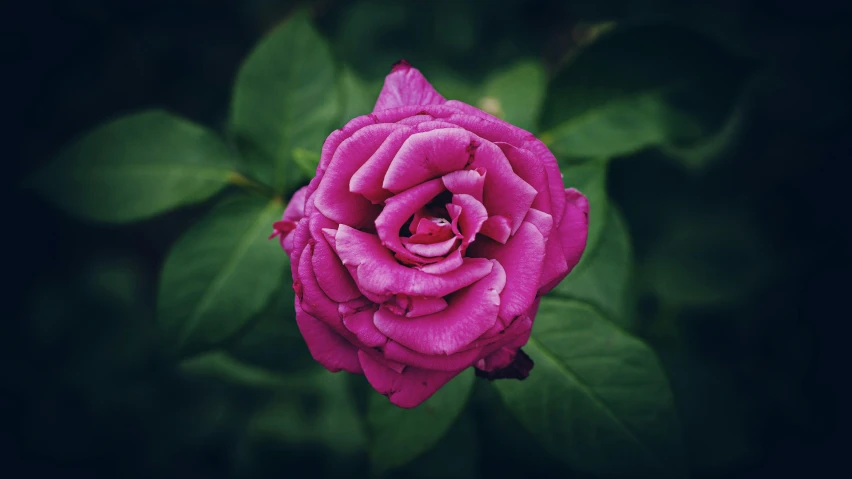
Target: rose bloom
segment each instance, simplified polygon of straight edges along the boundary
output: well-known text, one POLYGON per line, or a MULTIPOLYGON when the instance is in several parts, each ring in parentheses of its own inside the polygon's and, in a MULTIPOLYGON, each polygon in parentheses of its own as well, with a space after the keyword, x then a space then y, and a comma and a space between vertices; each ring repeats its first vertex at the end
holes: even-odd
POLYGON ((588 201, 579 191, 565 187, 555 158, 545 145, 530 133, 467 104, 443 98, 414 67, 402 60, 391 69, 372 113, 354 119, 326 138, 315 178, 293 196, 281 220, 274 224, 275 233, 291 260, 297 324, 313 357, 329 370, 364 374, 371 385, 398 407, 410 408, 419 405, 460 372, 472 366, 485 378, 526 378, 534 363, 520 349, 528 340, 541 296, 549 291, 575 267, 585 248, 588 226, 588 201))

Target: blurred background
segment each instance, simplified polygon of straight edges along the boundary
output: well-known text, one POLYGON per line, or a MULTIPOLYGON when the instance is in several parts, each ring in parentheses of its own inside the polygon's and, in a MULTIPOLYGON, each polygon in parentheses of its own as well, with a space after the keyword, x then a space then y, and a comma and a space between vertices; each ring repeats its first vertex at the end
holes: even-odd
MULTIPOLYGON (((606 189, 624 216, 633 245, 633 332, 654 347, 667 370, 681 417, 694 478, 769 477, 785 473, 818 476, 840 462, 839 440, 847 337, 850 236, 847 194, 852 73, 851 7, 835 0, 787 1, 728 0, 466 1, 273 1, 207 2, 196 0, 21 2, 11 14, 3 53, 13 67, 7 74, 7 134, 4 191, 13 193, 5 212, 12 265, 5 292, 12 307, 0 333, 3 477, 82 474, 92 477, 308 477, 367 476, 364 384, 351 376, 327 383, 309 375, 283 384, 259 371, 169 364, 158 353, 153 317, 158 274, 167 250, 204 207, 193 207, 130 226, 104 226, 72 220, 15 185, 69 142, 100 122, 143 108, 162 107, 218 130, 224 129, 234 75, 250 48, 298 6, 306 6, 337 57, 376 92, 391 63, 404 57, 420 68, 445 96, 479 104, 487 75, 523 60, 539 61, 553 83, 572 53, 614 23, 649 22, 696 33, 721 49, 718 60, 696 67, 714 80, 736 70, 750 72, 732 95, 736 120, 724 124, 732 139, 713 155, 670 147, 644 149, 611 159, 606 189)), ((544 453, 505 410, 486 383, 477 383, 471 405, 436 448, 394 474, 403 477, 575 477, 557 458, 544 453)), ((300 371, 313 363, 294 326, 280 325, 293 306, 286 298, 269 305, 252 330, 228 346, 244 362, 300 371)), ((683 61, 676 44, 661 45, 655 70, 683 61)), ((706 98, 716 94, 711 80, 706 98)))

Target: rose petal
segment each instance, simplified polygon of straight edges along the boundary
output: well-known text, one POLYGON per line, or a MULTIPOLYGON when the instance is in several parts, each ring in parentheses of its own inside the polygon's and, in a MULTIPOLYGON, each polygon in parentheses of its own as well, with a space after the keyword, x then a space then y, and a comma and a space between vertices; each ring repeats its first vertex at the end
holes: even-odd
POLYGON ((443 297, 408 297, 409 304, 405 316, 411 318, 439 312, 444 310, 449 306, 443 297))
POLYGON ((549 235, 546 245, 546 251, 544 265, 541 276, 539 294, 542 295, 551 290, 560 281, 566 276, 568 270, 568 266, 563 249, 562 242, 559 233, 549 235))
POLYGON ((434 243, 423 243, 405 242, 404 247, 414 254, 426 258, 443 257, 452 251, 455 247, 458 241, 457 237, 452 237, 446 240, 434 243))
POLYGON ((488 212, 483 204, 470 195, 464 194, 458 194, 453 196, 452 203, 461 208, 461 212, 458 218, 458 226, 463 238, 461 248, 463 252, 469 244, 473 242, 477 234, 488 217, 488 212))
POLYGON ((391 73, 386 76, 383 89, 380 93, 374 108, 373 112, 399 107, 413 105, 421 105, 442 104, 446 101, 432 86, 421 73, 409 63, 403 60, 393 66, 391 73))
POLYGON ((467 194, 473 196, 477 201, 482 202, 483 198, 482 196, 486 173, 485 168, 478 168, 474 170, 466 170, 454 171, 446 174, 442 177, 442 181, 447 189, 454 194, 467 194))
POLYGON ((480 354, 479 350, 472 349, 448 355, 428 355, 414 351, 400 344, 389 340, 383 349, 385 357, 392 360, 415 367, 432 370, 447 371, 455 371, 469 367, 476 361, 480 354))
POLYGON ((545 257, 545 240, 540 231, 530 223, 524 222, 516 234, 509 239, 505 245, 501 245, 493 241, 485 241, 479 242, 471 248, 470 254, 495 260, 505 269, 507 277, 505 287, 501 293, 499 313, 504 325, 527 310, 535 299, 540 283, 542 269, 545 257))
POLYGON ((351 177, 349 181, 349 191, 359 194, 375 204, 380 204, 393 195, 382 187, 385 174, 399 149, 404 143, 415 131, 411 128, 400 128, 391 133, 364 164, 359 167, 351 177))
POLYGON ((390 402, 401 408, 414 408, 429 398, 441 387, 462 371, 449 372, 428 370, 408 366, 402 373, 398 373, 380 363, 371 356, 363 351, 359 351, 358 356, 361 366, 368 381, 376 391, 388 397, 390 402))
POLYGON ((485 178, 484 197, 484 204, 490 215, 499 215, 508 218, 513 235, 517 230, 537 194, 536 190, 514 173, 511 166, 502 151, 492 143, 483 141, 474 153, 474 159, 470 167, 478 168, 482 167, 489 171, 485 178))
POLYGON ((327 324, 339 333, 344 330, 338 311, 338 304, 330 299, 319 285, 316 273, 311 260, 316 242, 312 241, 306 248, 300 259, 298 267, 298 277, 301 289, 301 294, 297 295, 300 300, 301 307, 315 318, 327 324))
POLYGON ((305 206, 307 195, 307 187, 302 187, 293 194, 283 214, 282 219, 284 220, 297 221, 305 216, 305 206))
POLYGON ((366 126, 341 143, 334 155, 323 178, 313 196, 315 207, 328 218, 339 223, 346 223, 356 227, 361 227, 370 223, 374 220, 380 209, 362 196, 348 191, 349 180, 358 168, 367 161, 392 132, 400 127, 390 124, 378 124, 366 126))
POLYGON ((520 349, 512 348, 502 348, 488 357, 476 363, 477 368, 476 375, 490 380, 499 379, 517 379, 522 380, 528 377, 530 372, 534 366, 534 363, 530 357, 520 349))
POLYGON ((556 222, 557 228, 563 216, 566 202, 563 192, 565 187, 563 182, 562 175, 555 157, 552 153, 542 142, 530 134, 528 140, 523 146, 523 148, 532 152, 538 160, 544 167, 547 178, 549 193, 550 191, 551 207, 550 212, 556 222))
POLYGON ((361 343, 368 347, 376 347, 385 345, 387 341, 387 337, 380 332, 373 324, 373 317, 376 307, 375 307, 349 315, 343 318, 343 322, 346 328, 354 334, 361 343))
POLYGON ((300 307, 299 300, 296 297, 296 322, 301 333, 313 358, 331 372, 336 372, 343 370, 357 374, 363 373, 358 356, 358 349, 348 341, 333 331, 329 326, 315 318, 300 307))
POLYGON ((383 245, 395 252, 401 260, 414 264, 418 264, 422 261, 418 256, 406 249, 402 244, 399 236, 399 232, 403 225, 411 216, 444 190, 443 184, 438 178, 418 185, 395 196, 388 198, 384 208, 375 220, 375 224, 378 235, 383 245))
POLYGON ((439 313, 413 318, 407 318, 393 314, 386 308, 381 308, 374 314, 374 323, 379 330, 391 339, 415 351, 426 354, 451 354, 461 350, 492 327, 496 321, 500 305, 500 294, 506 283, 506 275, 499 263, 493 261, 493 268, 487 277, 460 291, 453 297, 447 309, 439 313))
POLYGON ((504 245, 511 235, 511 226, 508 219, 504 216, 494 215, 496 216, 491 216, 484 222, 480 232, 484 235, 504 245))
POLYGON ((548 292, 572 270, 580 260, 585 249, 588 231, 588 222, 589 204, 587 198, 574 188, 565 189, 566 204, 563 218, 558 230, 563 255, 567 264, 566 272, 560 277, 544 285, 541 289, 541 294, 548 292))
POLYGON ((491 141, 503 141, 521 147, 530 135, 528 132, 486 113, 479 109, 460 101, 450 100, 443 105, 463 113, 450 116, 446 120, 458 125, 482 138, 491 141))
POLYGON ((336 250, 344 265, 356 268, 356 282, 362 291, 366 290, 379 295, 391 295, 400 293, 412 296, 445 296, 469 285, 488 275, 493 267, 491 262, 482 258, 465 258, 461 266, 447 274, 434 275, 401 265, 396 261, 382 244, 377 236, 359 231, 341 224, 335 234, 335 242, 336 250))
POLYGON ((530 208, 528 211, 524 221, 532 224, 539 230, 545 239, 546 242, 550 236, 554 222, 552 216, 549 214, 534 208, 530 208))
POLYGON ((312 264, 319 286, 331 300, 340 303, 356 299, 361 295, 352 277, 324 238, 317 240, 313 247, 312 264))
POLYGON ((538 192, 531 206, 544 212, 549 213, 553 208, 547 172, 545 165, 547 158, 540 158, 530 150, 519 148, 504 142, 497 142, 496 144, 505 155, 515 173, 534 188, 538 192))
POLYGON ((438 275, 446 274, 460 267, 464 262, 464 258, 459 249, 452 252, 445 258, 440 261, 433 263, 424 265, 419 267, 420 270, 426 273, 438 275))
POLYGON ((384 189, 396 193, 406 190, 427 180, 439 177, 447 173, 463 169, 469 160, 471 152, 471 137, 469 133, 461 129, 455 128, 444 128, 413 134, 408 137, 396 153, 385 174, 382 185, 384 189))

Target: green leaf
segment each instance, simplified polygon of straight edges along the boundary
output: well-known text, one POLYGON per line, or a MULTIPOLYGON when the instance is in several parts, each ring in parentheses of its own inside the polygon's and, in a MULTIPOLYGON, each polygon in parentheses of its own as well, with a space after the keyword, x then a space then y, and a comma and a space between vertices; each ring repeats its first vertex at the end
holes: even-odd
POLYGON ((322 445, 339 454, 351 454, 364 450, 367 440, 365 426, 355 407, 355 400, 349 390, 347 375, 331 373, 327 370, 317 369, 306 374, 282 377, 292 390, 279 393, 249 421, 247 434, 255 441, 262 440, 273 441, 289 445, 306 444, 322 445))
POLYGON ((544 69, 540 63, 533 61, 524 61, 516 64, 510 68, 496 73, 487 80, 484 87, 484 97, 479 102, 479 107, 488 112, 514 125, 535 133, 537 126, 537 122, 544 97, 546 82, 546 77, 544 69))
POLYGON ((271 295, 280 289, 282 274, 288 263, 287 258, 277 241, 267 241, 273 222, 280 219, 284 205, 251 197, 237 196, 220 203, 180 238, 169 253, 163 269, 159 287, 158 304, 159 321, 164 332, 174 345, 186 353, 216 345, 231 336, 264 307, 271 295))
POLYGON ((445 434, 463 409, 472 390, 474 375, 472 369, 468 369, 452 380, 421 405, 411 409, 403 409, 393 405, 384 397, 374 393, 370 397, 368 412, 368 422, 372 435, 370 454, 373 469, 378 475, 408 463, 433 448, 445 434))
POLYGON ((526 381, 498 381, 494 383, 508 407, 549 452, 564 459, 572 469, 599 476, 614 477, 684 477, 683 452, 680 425, 667 379, 654 352, 640 340, 627 334, 596 313, 594 309, 580 302, 559 299, 543 298, 531 339, 524 349, 536 364, 526 381))
POLYGON ((629 287, 634 268, 631 241, 625 222, 621 214, 614 206, 610 205, 599 241, 593 248, 587 250, 573 271, 554 289, 552 294, 580 300, 591 304, 622 328, 629 330, 633 327, 633 316, 630 312, 629 287))
POLYGON ((94 221, 121 223, 145 219, 181 206, 197 203, 209 198, 226 186, 235 166, 234 158, 222 140, 212 131, 186 120, 159 110, 150 110, 119 118, 96 128, 72 144, 30 178, 25 185, 33 188, 42 196, 56 206, 75 216, 94 221))
POLYGON ((178 369, 185 374, 196 377, 209 379, 249 388, 266 389, 284 388, 288 387, 289 383, 273 372, 241 362, 226 352, 218 351, 213 351, 181 361, 178 365, 178 369))
POLYGON ((275 372, 288 374, 317 364, 309 352, 295 320, 294 296, 290 269, 287 267, 280 285, 262 312, 255 316, 239 336, 227 349, 234 358, 249 365, 258 366, 275 372))
POLYGON ((302 148, 295 148, 292 153, 293 160, 296 165, 304 176, 311 178, 316 175, 316 171, 320 162, 321 154, 314 151, 310 151, 302 148))
POLYGON ((355 74, 355 73, 350 67, 344 67, 339 78, 342 101, 342 109, 340 125, 344 125, 350 120, 356 117, 368 114, 372 111, 378 97, 382 84, 378 84, 378 88, 374 88, 374 85, 369 85, 355 74))
POLYGON ((559 166, 563 176, 563 181, 566 187, 575 188, 585 195, 589 202, 589 228, 587 240, 587 250, 595 249, 605 225, 609 207, 609 201, 606 189, 607 162, 600 160, 593 160, 585 162, 559 166))
POLYGON ((292 167, 294 149, 301 148, 310 151, 320 151, 325 138, 329 135, 339 114, 338 94, 333 61, 328 47, 313 27, 306 13, 300 11, 270 33, 262 40, 244 62, 237 76, 232 101, 230 118, 232 131, 244 154, 248 169, 258 180, 271 186, 282 194, 289 191, 311 177, 292 167))
POLYGON ((699 140, 718 131, 729 115, 750 68, 746 63, 710 40, 691 30, 664 25, 643 25, 614 28, 578 52, 551 82, 541 125, 548 130, 544 138, 558 156, 579 158, 620 156, 663 143, 687 144, 699 140))
POLYGON ((390 478, 411 479, 475 479, 482 476, 479 469, 480 442, 476 428, 476 424, 470 413, 462 413, 435 447, 404 467, 393 471, 389 476, 390 478))

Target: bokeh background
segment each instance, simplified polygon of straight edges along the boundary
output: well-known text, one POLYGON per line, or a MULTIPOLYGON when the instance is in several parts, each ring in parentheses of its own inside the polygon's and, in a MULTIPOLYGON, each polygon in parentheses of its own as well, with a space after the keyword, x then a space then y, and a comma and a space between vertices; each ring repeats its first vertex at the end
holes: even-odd
MULTIPOLYGON (((606 189, 625 217, 634 248, 635 333, 655 348, 667 370, 682 420, 693 477, 746 478, 788 474, 820 477, 840 462, 842 395, 850 265, 850 234, 846 187, 849 179, 852 45, 847 32, 852 9, 837 1, 676 0, 596 1, 273 1, 207 2, 196 0, 21 2, 12 15, 4 54, 14 67, 7 75, 7 140, 4 191, 13 193, 4 212, 10 262, 4 294, 9 296, 0 342, 3 360, 0 405, 3 469, 13 477, 46 474, 98 477, 359 477, 368 475, 367 436, 359 417, 367 392, 356 377, 330 385, 307 381, 282 384, 251 371, 200 371, 162 361, 153 322, 157 278, 167 250, 205 206, 189 208, 131 226, 101 226, 71 219, 33 195, 16 189, 21 179, 56 154, 63 145, 104 120, 144 108, 162 107, 219 130, 224 127, 235 72, 254 44, 298 6, 306 6, 336 55, 370 85, 378 85, 392 63, 406 57, 426 74, 447 97, 477 102, 485 77, 522 59, 539 60, 552 78, 572 53, 612 22, 651 22, 695 31, 724 48, 731 58, 703 67, 723 77, 727 69, 748 68, 751 76, 737 93, 736 141, 697 168, 676 151, 651 148, 611 160, 606 189)), ((543 452, 502 407, 492 390, 478 383, 470 406, 438 446, 395 474, 401 477, 574 477, 558 458, 543 452)), ((295 330, 270 327, 234 347, 246 358, 296 370, 312 363, 295 330), (281 348, 262 358, 271 343, 281 348)), ((284 299, 261 315, 271 323, 293 306, 284 299)), ((658 56, 680 62, 676 44, 658 56)))

